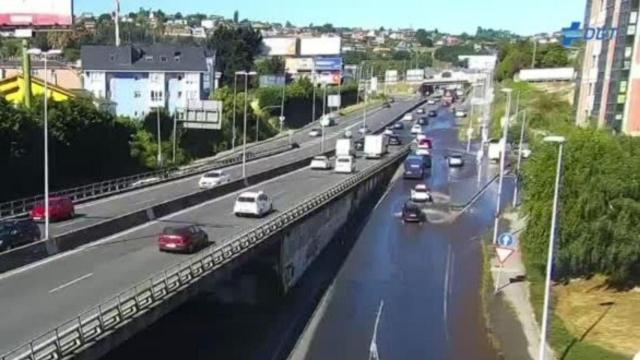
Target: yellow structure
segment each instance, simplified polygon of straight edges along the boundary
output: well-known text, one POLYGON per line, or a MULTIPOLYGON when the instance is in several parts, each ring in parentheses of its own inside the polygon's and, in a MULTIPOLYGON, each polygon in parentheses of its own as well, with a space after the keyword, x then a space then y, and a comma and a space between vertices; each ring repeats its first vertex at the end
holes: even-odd
MULTIPOLYGON (((0 80, 0 95, 10 102, 17 104, 24 102, 24 94, 25 82, 22 75, 17 75, 0 80)), ((68 90, 58 86, 48 83, 47 86, 48 97, 54 101, 66 101, 76 96, 68 90)), ((42 96, 44 93, 44 81, 32 76, 31 89, 33 96, 42 96)))

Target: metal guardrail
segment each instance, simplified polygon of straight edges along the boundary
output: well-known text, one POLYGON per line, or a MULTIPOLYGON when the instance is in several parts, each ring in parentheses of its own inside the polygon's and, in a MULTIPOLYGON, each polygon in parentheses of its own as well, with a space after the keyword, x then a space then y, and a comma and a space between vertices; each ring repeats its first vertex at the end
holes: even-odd
MULTIPOLYGON (((132 190, 187 176, 237 164, 242 161, 242 155, 234 153, 224 156, 217 160, 195 166, 173 169, 165 169, 128 176, 94 183, 50 193, 50 197, 63 196, 69 197, 75 203, 82 202, 128 190, 132 190)), ((43 201, 44 195, 38 195, 21 199, 0 203, 0 219, 24 215, 37 203, 43 201)), ((257 152, 247 152, 247 160, 282 152, 285 148, 291 148, 289 144, 278 146, 268 150, 257 152)))
POLYGON ((205 254, 200 254, 158 273, 102 303, 86 311, 3 355, 1 360, 32 360, 59 359, 73 355, 75 351, 100 339, 101 335, 113 330, 135 317, 139 313, 159 305, 163 300, 184 289, 199 279, 233 260, 279 231, 374 175, 382 168, 405 156, 409 151, 409 146, 404 146, 401 151, 390 156, 373 166, 353 175, 322 193, 309 197, 276 217, 237 237, 225 245, 207 250, 205 254))

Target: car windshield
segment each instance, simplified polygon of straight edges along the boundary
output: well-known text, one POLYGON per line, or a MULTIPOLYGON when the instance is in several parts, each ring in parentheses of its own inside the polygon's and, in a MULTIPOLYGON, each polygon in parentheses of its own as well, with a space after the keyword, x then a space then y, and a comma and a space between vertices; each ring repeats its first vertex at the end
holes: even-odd
POLYGON ((426 193, 427 191, 427 189, 426 188, 422 188, 418 187, 414 189, 415 192, 426 193))
POLYGON ((405 211, 412 212, 419 212, 420 210, 420 209, 416 204, 412 203, 405 203, 404 207, 405 211))
POLYGON ((340 158, 336 160, 340 163, 349 163, 350 161, 350 159, 346 158, 340 158))
POLYGON ((12 228, 13 227, 9 224, 0 224, 0 236, 4 236, 9 234, 12 228))
POLYGON ((205 178, 218 178, 222 176, 222 175, 223 174, 215 172, 217 173, 207 173, 205 176, 205 178))
POLYGON ((252 203, 256 202, 256 198, 255 197, 245 196, 240 196, 237 201, 243 203, 252 203))
POLYGON ((327 159, 326 157, 318 156, 319 157, 314 157, 313 161, 314 160, 319 161, 326 161, 327 159))

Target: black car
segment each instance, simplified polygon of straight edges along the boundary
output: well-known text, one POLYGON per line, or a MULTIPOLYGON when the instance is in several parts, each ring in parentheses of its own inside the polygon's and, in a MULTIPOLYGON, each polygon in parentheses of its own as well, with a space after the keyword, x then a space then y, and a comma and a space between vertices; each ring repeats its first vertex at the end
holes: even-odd
POLYGON ((364 149, 364 139, 358 139, 360 140, 356 140, 354 144, 356 150, 360 151, 364 149))
POLYGON ((429 119, 426 117, 420 117, 417 123, 422 126, 428 126, 429 122, 429 119))
POLYGON ((421 206, 411 201, 407 201, 403 206, 402 211, 402 223, 411 222, 416 222, 422 224, 426 219, 425 215, 423 212, 421 206))
POLYGON ((437 115, 437 111, 433 110, 431 110, 428 112, 428 116, 431 117, 436 117, 437 115))
POLYGON ((394 135, 390 135, 388 140, 388 144, 394 146, 402 145, 402 143, 399 137, 400 136, 394 135))
POLYGON ((392 128, 395 130, 400 130, 404 129, 404 124, 401 122, 398 122, 394 123, 392 128))
POLYGON ((35 221, 28 219, 21 219, 19 220, 9 220, 0 222, 0 252, 4 251, 40 240, 41 233, 35 221))
POLYGON ((391 104, 388 102, 384 102, 382 106, 384 108, 391 108, 391 104))

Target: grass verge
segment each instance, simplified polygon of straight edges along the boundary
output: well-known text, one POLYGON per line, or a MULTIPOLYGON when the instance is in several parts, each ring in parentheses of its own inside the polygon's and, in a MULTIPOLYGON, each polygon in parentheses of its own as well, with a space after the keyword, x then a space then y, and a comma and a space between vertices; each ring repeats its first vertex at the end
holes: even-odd
MULTIPOLYGON (((558 359, 563 360, 628 360, 629 356, 623 355, 594 344, 585 339, 584 333, 578 336, 571 333, 562 318, 554 311, 549 332, 551 345, 555 352, 558 359)), ((527 271, 527 277, 530 282, 530 299, 536 315, 539 325, 541 322, 544 294, 544 277, 536 271, 527 271)), ((553 296, 554 310, 558 302, 557 291, 554 291, 553 296)))
POLYGON ((501 347, 500 341, 491 328, 490 303, 493 297, 494 286, 491 269, 492 240, 488 233, 482 236, 481 241, 483 261, 482 264, 482 269, 483 273, 481 287, 481 303, 488 340, 490 344, 494 349, 499 350, 501 347))
MULTIPOLYGON (((340 115, 345 116, 353 113, 358 111, 362 111, 364 107, 364 102, 360 102, 360 103, 349 106, 344 108, 339 111, 340 115)), ((380 99, 374 99, 376 100, 372 100, 368 101, 368 104, 369 108, 374 107, 381 105, 383 101, 380 99)))

